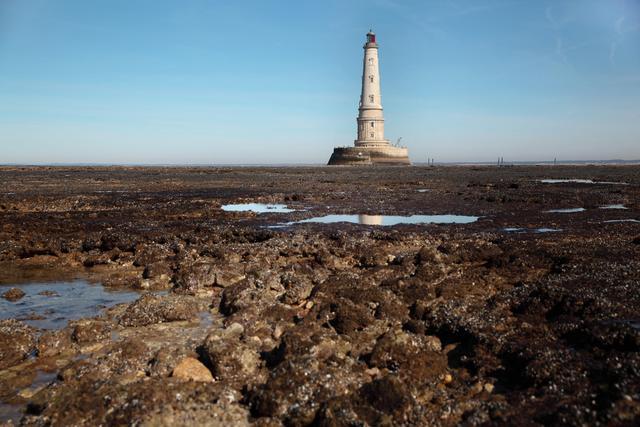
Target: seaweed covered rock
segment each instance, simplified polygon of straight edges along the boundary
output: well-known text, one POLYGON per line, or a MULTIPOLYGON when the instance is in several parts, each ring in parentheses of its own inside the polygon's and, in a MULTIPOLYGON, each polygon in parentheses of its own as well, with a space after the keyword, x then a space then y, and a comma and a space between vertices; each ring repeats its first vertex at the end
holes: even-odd
POLYGON ((12 319, 0 321, 0 370, 16 365, 23 361, 36 350, 36 330, 19 321, 12 319))
POLYGON ((191 320, 196 320, 198 312, 203 310, 202 303, 189 296, 170 295, 164 296, 156 296, 152 294, 145 294, 136 301, 129 305, 120 318, 119 323, 123 326, 143 326, 158 323, 191 320))

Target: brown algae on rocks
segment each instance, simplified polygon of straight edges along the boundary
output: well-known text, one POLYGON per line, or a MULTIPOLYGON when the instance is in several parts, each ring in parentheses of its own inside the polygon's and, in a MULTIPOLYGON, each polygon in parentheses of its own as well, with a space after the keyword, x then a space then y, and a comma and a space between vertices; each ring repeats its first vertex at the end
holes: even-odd
POLYGON ((640 245, 638 223, 624 220, 639 217, 640 175, 639 167, 473 167, 349 168, 0 168, 2 227, 0 231, 0 282, 23 290, 25 296, 15 301, 1 300, 4 318, 0 323, 0 419, 24 425, 346 425, 633 425, 640 418, 640 245), (450 212, 480 218, 462 223, 424 223, 377 226, 377 215, 403 217, 450 212), (362 221, 329 223, 304 222, 272 230, 264 226, 356 212, 366 215, 362 221), (286 206, 287 212, 229 212, 219 207, 248 202, 286 206), (100 295, 82 310, 73 302, 72 286, 100 295), (580 213, 545 212, 582 206, 580 213), (539 179, 569 180, 544 185, 539 179), (626 209, 599 209, 623 204, 626 209), (601 184, 585 185, 585 178, 601 184))

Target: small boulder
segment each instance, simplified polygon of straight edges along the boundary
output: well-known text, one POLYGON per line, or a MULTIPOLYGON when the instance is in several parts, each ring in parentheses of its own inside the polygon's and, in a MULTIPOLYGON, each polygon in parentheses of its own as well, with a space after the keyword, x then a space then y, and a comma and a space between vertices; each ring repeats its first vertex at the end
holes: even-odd
POLYGON ((37 343, 37 348, 38 356, 41 357, 55 356, 66 352, 70 352, 74 350, 74 344, 71 337, 72 332, 67 329, 63 329, 61 330, 48 330, 42 333, 37 343))
POLYGON ((19 300, 25 296, 25 293, 21 289, 13 287, 14 288, 11 288, 7 291, 2 294, 2 297, 9 301, 15 301, 19 300))
POLYGON ((101 320, 84 319, 72 322, 71 323, 73 329, 71 337, 74 342, 82 345, 99 341, 109 338, 111 333, 111 326, 106 322, 101 320))
POLYGON ((198 360, 192 357, 185 357, 173 368, 172 377, 188 381, 210 382, 215 381, 209 369, 198 360))
POLYGON ((12 319, 0 321, 0 370, 13 366, 20 363, 27 358, 36 349, 36 338, 35 329, 19 321, 12 319))
POLYGON ((220 268, 222 269, 215 274, 215 279, 214 286, 225 288, 241 281, 246 278, 241 264, 231 264, 220 268))
POLYGON ((197 318, 197 312, 203 309, 193 298, 185 296, 156 296, 152 294, 144 294, 127 308, 121 317, 119 323, 124 326, 144 326, 158 323, 178 321, 193 320, 197 318))
POLYGON ((54 297, 58 297, 61 295, 57 292, 52 290, 45 290, 40 292, 37 294, 41 296, 54 297))
POLYGON ((241 324, 234 323, 223 330, 217 330, 208 335, 203 344, 202 349, 205 361, 211 367, 216 377, 237 390, 241 390, 243 387, 264 381, 264 373, 262 367, 262 362, 259 352, 243 338, 244 329, 241 324))
POLYGON ((199 260, 192 263, 187 263, 180 265, 173 278, 175 284, 173 288, 174 292, 182 294, 195 295, 198 289, 215 286, 216 278, 216 268, 214 264, 205 260, 199 260))

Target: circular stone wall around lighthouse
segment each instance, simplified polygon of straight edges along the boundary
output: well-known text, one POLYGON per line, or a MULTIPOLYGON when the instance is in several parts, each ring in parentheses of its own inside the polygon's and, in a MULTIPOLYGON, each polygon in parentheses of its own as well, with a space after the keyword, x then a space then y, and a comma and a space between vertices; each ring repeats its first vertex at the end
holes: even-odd
POLYGON ((409 165, 408 150, 404 147, 393 146, 384 137, 384 121, 380 85, 380 77, 378 59, 378 47, 375 34, 370 31, 367 35, 367 41, 364 47, 364 54, 361 92, 357 122, 357 138, 354 142, 354 146, 348 147, 336 147, 328 163, 330 165, 368 165, 372 164, 409 165))

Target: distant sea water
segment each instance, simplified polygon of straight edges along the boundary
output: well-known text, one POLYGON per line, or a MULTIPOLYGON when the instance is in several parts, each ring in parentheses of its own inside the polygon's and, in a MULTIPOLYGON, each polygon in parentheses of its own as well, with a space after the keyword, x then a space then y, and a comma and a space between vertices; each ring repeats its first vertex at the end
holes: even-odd
MULTIPOLYGON (((241 168, 246 167, 315 167, 326 166, 326 163, 165 163, 128 163, 124 162, 122 163, 0 163, 0 166, 23 167, 43 166, 47 167, 177 167, 237 167, 241 168)), ((569 160, 515 161, 504 160, 502 166, 523 165, 635 165, 640 164, 640 159, 636 160, 611 159, 609 160, 569 160)), ((436 160, 433 165, 448 166, 470 166, 497 165, 498 161, 471 161, 449 162, 439 162, 436 160)), ((412 165, 417 166, 424 166, 431 165, 427 162, 412 161, 412 165)))

